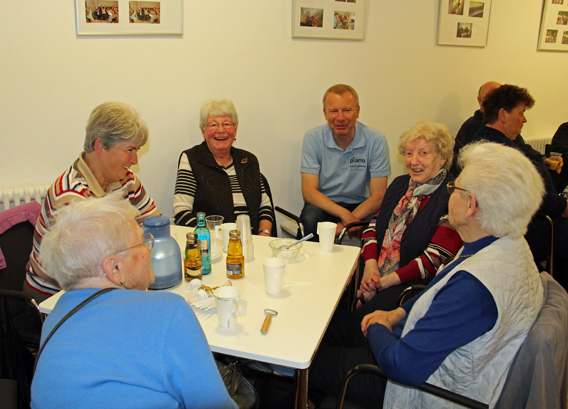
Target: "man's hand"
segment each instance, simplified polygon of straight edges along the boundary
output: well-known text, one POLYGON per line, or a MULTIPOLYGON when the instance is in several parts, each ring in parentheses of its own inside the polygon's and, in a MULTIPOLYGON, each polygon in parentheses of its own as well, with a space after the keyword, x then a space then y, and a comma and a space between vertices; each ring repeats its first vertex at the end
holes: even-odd
MULTIPOLYGON (((560 174, 563 166, 563 160, 561 156, 560 159, 560 160, 555 170, 558 174, 560 174)), ((544 163, 546 167, 550 169, 551 165, 551 162, 550 158, 545 158, 543 162, 544 163)))

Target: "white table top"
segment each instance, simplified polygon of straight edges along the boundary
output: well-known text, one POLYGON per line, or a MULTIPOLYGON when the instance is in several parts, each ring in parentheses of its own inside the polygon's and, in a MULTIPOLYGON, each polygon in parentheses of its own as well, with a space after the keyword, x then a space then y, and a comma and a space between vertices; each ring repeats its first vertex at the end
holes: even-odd
MULTIPOLYGON (((245 277, 231 280, 241 291, 241 297, 247 301, 247 313, 237 318, 237 328, 225 329, 219 327, 215 308, 206 312, 193 308, 206 336, 212 351, 290 367, 297 369, 305 369, 309 367, 341 295, 347 285, 358 260, 359 247, 335 245, 333 252, 328 253, 320 252, 319 243, 304 242, 302 251, 310 254, 302 260, 295 260, 289 263, 288 272, 284 277, 284 281, 311 282, 307 285, 284 285, 281 293, 277 295, 270 295, 265 292, 262 260, 272 256, 268 243, 275 238, 253 236, 255 260, 245 263, 245 277), (278 316, 273 318, 268 333, 263 336, 260 331, 265 317, 264 311, 265 307, 278 311, 278 316)), ((224 254, 222 258, 212 264, 212 274, 203 277, 203 284, 211 286, 223 285, 227 280, 224 254)), ((182 251, 185 247, 185 233, 194 229, 178 226, 171 226, 172 236, 176 237, 182 251)), ((60 292, 40 304, 40 308, 43 313, 50 313, 62 293, 60 292)), ((163 291, 173 292, 183 296, 187 295, 187 283, 184 279, 180 285, 163 291)))

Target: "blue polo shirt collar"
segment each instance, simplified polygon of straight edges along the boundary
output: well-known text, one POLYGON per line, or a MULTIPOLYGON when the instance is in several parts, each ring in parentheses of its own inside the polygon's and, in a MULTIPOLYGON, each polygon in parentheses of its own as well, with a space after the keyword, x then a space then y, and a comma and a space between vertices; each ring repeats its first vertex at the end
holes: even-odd
MULTIPOLYGON (((346 152, 350 151, 354 149, 361 148, 365 146, 366 142, 365 138, 360 135, 362 134, 358 131, 360 127, 360 124, 357 120, 355 127, 355 133, 354 138, 348 147, 345 151, 346 152)), ((333 132, 330 127, 329 130, 328 137, 324 139, 325 147, 333 149, 337 149, 343 151, 336 143, 333 134, 333 132)))

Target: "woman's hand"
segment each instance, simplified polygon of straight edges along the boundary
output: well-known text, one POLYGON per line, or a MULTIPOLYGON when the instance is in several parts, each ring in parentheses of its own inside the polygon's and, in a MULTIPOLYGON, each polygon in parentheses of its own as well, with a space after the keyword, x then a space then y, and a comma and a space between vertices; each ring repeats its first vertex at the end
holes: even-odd
POLYGON ((381 279, 376 259, 370 259, 365 261, 365 265, 364 272, 359 291, 364 292, 378 291, 381 287, 381 279))
POLYGON ((395 325, 406 316, 406 311, 400 307, 395 310, 391 311, 382 311, 378 310, 370 314, 366 315, 363 319, 361 323, 361 329, 365 336, 367 336, 367 330, 370 325, 376 323, 386 326, 392 333, 392 327, 395 325))
POLYGON ((368 292, 360 289, 357 292, 357 297, 358 301, 356 305, 357 309, 361 307, 364 303, 362 302, 361 301, 362 296, 365 302, 369 302, 377 293, 376 291, 372 291, 368 292))

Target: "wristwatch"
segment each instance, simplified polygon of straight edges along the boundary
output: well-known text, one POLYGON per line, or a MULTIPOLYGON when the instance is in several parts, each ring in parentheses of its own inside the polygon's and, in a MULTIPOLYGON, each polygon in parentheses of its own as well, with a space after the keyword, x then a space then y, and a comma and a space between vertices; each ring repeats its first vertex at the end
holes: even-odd
POLYGON ((259 234, 261 233, 268 234, 270 237, 271 233, 268 229, 262 229, 264 230, 260 230, 259 233, 259 234))

